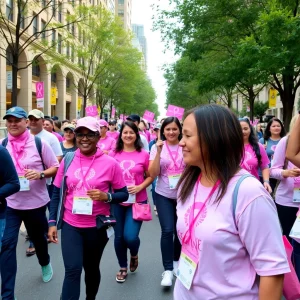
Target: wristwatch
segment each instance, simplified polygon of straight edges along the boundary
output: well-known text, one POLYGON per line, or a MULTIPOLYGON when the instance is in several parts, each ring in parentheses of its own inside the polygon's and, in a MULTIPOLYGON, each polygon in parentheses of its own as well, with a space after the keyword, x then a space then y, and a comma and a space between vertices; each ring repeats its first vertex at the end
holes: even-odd
POLYGON ((112 202, 112 195, 109 193, 107 193, 108 200, 105 201, 105 203, 108 203, 112 202))
POLYGON ((44 179, 45 178, 45 174, 46 173, 42 172, 40 174, 40 180, 44 179))

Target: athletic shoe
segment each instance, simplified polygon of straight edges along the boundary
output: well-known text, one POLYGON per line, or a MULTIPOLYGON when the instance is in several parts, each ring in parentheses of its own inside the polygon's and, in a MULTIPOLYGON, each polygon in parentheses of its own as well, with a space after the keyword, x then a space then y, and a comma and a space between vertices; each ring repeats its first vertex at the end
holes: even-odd
POLYGON ((172 286, 173 274, 173 272, 171 271, 166 271, 162 273, 162 277, 161 286, 169 287, 172 286))
POLYGON ((42 278, 45 283, 49 282, 52 279, 53 275, 53 270, 50 262, 47 266, 42 266, 42 278))
POLYGON ((178 271, 179 262, 177 261, 173 261, 173 275, 177 277, 177 269, 178 271))

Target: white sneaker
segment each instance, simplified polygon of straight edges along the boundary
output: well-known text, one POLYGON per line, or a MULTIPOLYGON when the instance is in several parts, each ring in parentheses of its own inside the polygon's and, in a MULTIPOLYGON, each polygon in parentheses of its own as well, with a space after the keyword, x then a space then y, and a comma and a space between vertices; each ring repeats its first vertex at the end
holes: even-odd
POLYGON ((166 271, 162 273, 162 277, 161 286, 165 286, 168 287, 172 286, 173 274, 173 272, 171 271, 166 271))
POLYGON ((173 261, 173 272, 174 276, 178 277, 177 276, 177 272, 179 264, 179 262, 177 261, 173 261))

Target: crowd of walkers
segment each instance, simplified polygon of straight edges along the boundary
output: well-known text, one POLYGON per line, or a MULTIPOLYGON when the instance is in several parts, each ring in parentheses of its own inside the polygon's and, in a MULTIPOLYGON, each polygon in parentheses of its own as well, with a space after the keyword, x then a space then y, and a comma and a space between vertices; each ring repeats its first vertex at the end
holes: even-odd
POLYGON ((100 264, 103 252, 110 238, 114 237, 114 246, 119 268, 116 272, 115 282, 125 283, 129 272, 136 272, 139 265, 140 232, 143 222, 152 220, 152 215, 157 215, 161 229, 160 243, 163 269, 161 287, 171 287, 176 278, 174 300, 218 299, 245 300, 280 300, 284 289, 284 275, 293 272, 300 278, 300 247, 297 241, 289 236, 297 216, 300 200, 300 119, 296 115, 292 121, 288 135, 280 119, 272 118, 263 130, 261 124, 255 129, 247 117, 238 119, 230 110, 218 105, 204 105, 188 112, 182 122, 175 117, 167 117, 154 124, 149 124, 134 113, 123 121, 98 119, 93 117, 59 121, 57 117, 49 118, 37 109, 27 112, 22 107, 11 107, 3 118, 6 122, 8 137, 0 141, 0 250, 1 300, 14 300, 17 268, 16 250, 22 221, 28 233, 29 247, 26 252, 27 256, 36 255, 41 268, 42 280, 47 283, 53 278, 53 271, 47 243, 61 244, 65 273, 60 300, 79 300, 82 269, 85 273, 86 300, 95 300, 98 293, 101 279, 100 264), (293 246, 293 265, 289 264, 283 240, 284 235, 293 246), (152 187, 153 206, 148 200, 147 187, 152 187))

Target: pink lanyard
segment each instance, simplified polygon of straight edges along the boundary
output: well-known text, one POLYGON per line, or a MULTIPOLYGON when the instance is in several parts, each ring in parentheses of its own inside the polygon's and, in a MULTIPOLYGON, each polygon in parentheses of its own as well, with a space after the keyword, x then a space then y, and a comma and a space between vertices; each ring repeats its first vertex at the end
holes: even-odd
POLYGON ((92 163, 90 165, 85 175, 84 176, 82 165, 81 158, 81 154, 80 157, 80 165, 81 169, 82 181, 85 187, 86 187, 87 189, 88 185, 86 181, 86 178, 88 175, 94 162, 96 155, 96 153, 93 157, 92 163))
MULTIPOLYGON (((213 187, 209 194, 207 198, 203 203, 203 205, 196 216, 195 218, 193 215, 193 219, 190 224, 189 227, 189 228, 182 239, 183 243, 187 244, 191 238, 192 236, 192 232, 196 222, 201 213, 207 202, 218 188, 220 184, 220 180, 218 180, 213 187)), ((197 194, 200 181, 202 176, 200 175, 198 180, 197 180, 195 192, 194 196, 194 200, 192 208, 192 215, 193 213, 194 214, 195 204, 197 194)))
POLYGON ((11 142, 12 149, 12 153, 16 163, 17 169, 19 169, 21 172, 24 171, 24 166, 21 166, 19 160, 23 155, 25 146, 29 138, 29 136, 24 143, 23 147, 22 145, 22 150, 18 156, 17 153, 14 143, 11 142))
POLYGON ((176 154, 175 158, 174 158, 170 149, 167 142, 165 142, 166 147, 169 153, 170 157, 172 160, 174 164, 175 169, 176 171, 176 168, 180 169, 182 164, 182 160, 180 165, 178 168, 177 163, 177 159, 179 154, 179 150, 180 146, 178 145, 176 154))

